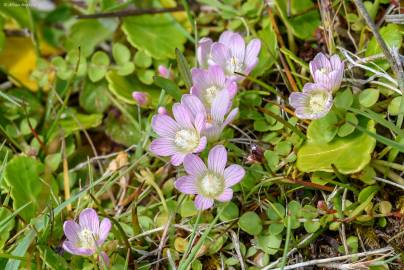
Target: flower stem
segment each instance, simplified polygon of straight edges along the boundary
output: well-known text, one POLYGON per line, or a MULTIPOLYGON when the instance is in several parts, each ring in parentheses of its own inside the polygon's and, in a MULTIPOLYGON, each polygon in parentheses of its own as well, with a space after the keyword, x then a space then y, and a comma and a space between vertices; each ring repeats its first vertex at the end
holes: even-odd
POLYGON ((190 239, 187 245, 186 250, 179 264, 180 266, 184 258, 186 258, 186 257, 190 251, 192 247, 192 245, 194 241, 197 229, 197 227, 200 221, 201 213, 202 215, 202 210, 199 210, 197 215, 196 220, 194 224, 190 239))

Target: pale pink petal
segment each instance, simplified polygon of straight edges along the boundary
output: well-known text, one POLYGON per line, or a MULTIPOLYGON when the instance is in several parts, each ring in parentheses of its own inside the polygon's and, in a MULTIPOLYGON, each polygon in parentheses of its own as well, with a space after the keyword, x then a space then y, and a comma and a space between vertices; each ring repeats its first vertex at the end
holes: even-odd
POLYGON ((205 115, 201 113, 198 113, 195 117, 194 125, 195 127, 199 134, 204 129, 206 120, 205 115))
POLYGON ((176 189, 185 194, 191 195, 196 194, 198 193, 196 185, 196 180, 195 176, 187 175, 189 176, 183 176, 179 178, 176 180, 174 186, 175 184, 176 189))
POLYGON ((223 175, 224 171, 227 161, 227 152, 224 146, 222 145, 217 145, 210 150, 208 157, 208 166, 209 170, 211 170, 219 174, 219 175, 223 175))
POLYGON ((212 46, 211 54, 212 56, 212 61, 217 64, 224 68, 226 67, 227 60, 231 58, 230 50, 224 45, 220 43, 214 43, 212 46))
POLYGON ((175 166, 177 166, 181 165, 186 155, 187 154, 181 153, 174 153, 176 154, 172 155, 171 160, 171 164, 175 166))
POLYGON ((244 62, 246 66, 249 70, 253 70, 251 69, 254 68, 257 63, 258 59, 258 55, 260 51, 261 47, 261 41, 258 39, 252 39, 248 44, 246 49, 246 53, 245 57, 244 62))
POLYGON ((91 208, 86 208, 80 213, 79 218, 79 223, 81 227, 81 228, 85 228, 89 230, 96 236, 98 235, 99 231, 99 219, 97 214, 95 210, 91 208))
POLYGON ((213 85, 217 86, 222 87, 226 84, 225 83, 226 78, 223 70, 221 66, 217 65, 212 65, 214 66, 210 66, 207 71, 207 80, 209 84, 209 85, 213 85))
POLYGON ((201 158, 196 155, 192 154, 188 154, 184 159, 184 163, 183 164, 186 172, 190 175, 196 176, 200 176, 204 174, 207 170, 206 166, 202 160, 201 158))
POLYGON ((81 229, 80 225, 73 221, 74 220, 69 220, 64 222, 63 228, 66 238, 70 241, 74 243, 77 243, 79 240, 78 233, 79 233, 81 229))
POLYGON ((228 47, 229 47, 232 54, 234 56, 240 61, 243 61, 244 59, 246 50, 245 46, 245 42, 243 38, 240 34, 236 33, 230 38, 230 43, 228 47))
POLYGON ((225 87, 228 90, 229 94, 229 98, 232 100, 235 96, 237 92, 237 83, 235 81, 227 80, 225 87))
POLYGON ((221 193, 218 197, 216 197, 217 200, 222 202, 226 202, 231 200, 233 196, 233 190, 229 188, 227 188, 223 191, 222 195, 221 193))
POLYGON ((108 235, 112 226, 111 221, 107 218, 105 218, 101 221, 99 233, 99 238, 97 242, 97 243, 100 247, 104 242, 108 235))
POLYGON ((235 119, 238 114, 238 110, 239 112, 238 108, 234 108, 228 115, 226 119, 223 124, 225 126, 229 124, 235 119))
POLYGON ((224 120, 225 114, 227 113, 229 106, 230 100, 228 91, 220 91, 214 99, 212 103, 211 110, 211 115, 214 121, 218 123, 222 123, 224 120))
POLYGON ((206 110, 203 104, 200 99, 196 96, 188 94, 186 94, 182 96, 181 103, 185 105, 191 112, 195 117, 198 114, 203 114, 206 119, 206 110))
POLYGON ((210 54, 212 44, 212 40, 209 38, 203 38, 199 41, 197 49, 197 56, 198 62, 201 67, 206 68, 208 64, 208 61, 210 54))
POLYGON ((173 106, 173 114, 176 121, 181 127, 186 128, 193 128, 193 122, 192 115, 188 108, 184 105, 179 103, 175 103, 173 106))
POLYGON ((64 250, 74 255, 83 256, 89 256, 93 255, 96 251, 96 249, 91 249, 78 247, 72 242, 67 240, 65 241, 64 241, 62 246, 64 250))
POLYGON ((220 35, 219 40, 219 42, 227 46, 230 46, 230 40, 231 38, 235 33, 229 30, 228 30, 224 32, 220 35))
POLYGON ((159 136, 164 137, 174 137, 176 132, 181 128, 171 117, 167 115, 163 115, 159 114, 160 115, 155 115, 152 119, 152 127, 153 129, 159 136))
POLYGON ((196 92, 194 91, 198 92, 202 90, 200 89, 204 89, 208 87, 209 87, 209 83, 207 80, 207 71, 203 69, 199 68, 194 68, 191 70, 191 74, 193 83, 193 88, 195 88, 191 91, 196 92))
POLYGON ((230 187, 238 183, 242 180, 245 175, 245 170, 240 165, 234 164, 232 165, 231 165, 224 170, 224 175, 226 189, 228 187, 230 187))
POLYGON ((150 146, 149 150, 154 154, 158 156, 170 156, 176 153, 177 151, 177 149, 174 143, 173 139, 167 138, 158 138, 154 140, 153 140, 150 146))
POLYGON ((204 136, 200 138, 200 142, 196 149, 192 152, 194 153, 198 153, 204 150, 207 144, 207 138, 204 136))
POLYGON ((208 209, 212 207, 214 202, 213 199, 203 197, 202 195, 197 195, 195 199, 195 205, 198 210, 204 210, 208 209))

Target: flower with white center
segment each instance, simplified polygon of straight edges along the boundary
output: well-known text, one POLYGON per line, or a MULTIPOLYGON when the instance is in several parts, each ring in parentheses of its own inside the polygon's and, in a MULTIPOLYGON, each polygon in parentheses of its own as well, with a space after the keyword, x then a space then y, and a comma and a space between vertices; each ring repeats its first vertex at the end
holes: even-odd
POLYGON ((190 93, 197 96, 203 103, 207 109, 210 109, 213 101, 221 91, 228 91, 230 99, 230 104, 237 91, 237 85, 234 81, 227 79, 221 67, 217 65, 208 67, 207 69, 202 69, 196 68, 192 69, 192 75, 193 85, 191 88, 190 93))
POLYGON ((211 46, 210 57, 208 61, 210 65, 215 64, 220 65, 228 76, 233 80, 241 80, 244 78, 234 73, 236 72, 248 75, 258 62, 258 56, 261 47, 261 43, 259 39, 254 39, 249 42, 247 47, 243 38, 240 34, 230 31, 226 31, 221 34, 218 42, 213 43, 211 46))
POLYGON ((192 195, 196 194, 195 203, 197 209, 204 210, 213 206, 214 200, 217 200, 223 202, 230 201, 233 196, 233 191, 231 187, 241 181, 245 174, 245 170, 240 165, 232 164, 226 168, 227 158, 227 152, 224 146, 220 145, 217 145, 210 150, 208 157, 208 163, 206 167, 205 163, 198 156, 191 154, 186 156, 184 160, 184 168, 188 175, 179 178, 175 183, 176 188, 183 193, 192 195))
POLYGON ((185 105, 179 103, 173 104, 173 113, 175 120, 168 115, 160 114, 154 116, 152 120, 152 129, 160 136, 152 142, 150 146, 150 151, 159 156, 171 156, 171 163, 176 166, 182 164, 185 156, 191 153, 199 153, 206 147, 207 139, 205 136, 201 136, 201 132, 205 125, 205 115, 201 114, 193 115, 185 105))
POLYGON ((206 136, 209 142, 217 141, 225 127, 234 120, 238 113, 238 107, 229 112, 229 110, 231 107, 231 103, 228 91, 223 90, 217 94, 217 95, 213 100, 210 108, 208 110, 197 96, 187 94, 182 97, 181 103, 185 105, 190 111, 194 116, 202 114, 206 120, 205 121, 205 125, 202 131, 202 135, 206 136))
POLYGON ((94 254, 98 254, 102 263, 109 265, 109 260, 107 254, 104 252, 98 252, 106 239, 111 228, 111 223, 109 219, 105 218, 100 222, 97 214, 95 210, 90 208, 87 208, 82 211, 79 216, 79 224, 72 220, 65 221, 63 228, 67 240, 63 241, 63 249, 74 255, 86 256, 90 256, 94 254))
POLYGON ((329 58, 323 53, 318 53, 310 63, 310 71, 315 83, 320 83, 324 84, 327 89, 333 92, 339 89, 343 78, 344 68, 344 63, 340 59, 338 55, 334 55, 329 58))
POLYGON ((324 116, 329 112, 331 108, 333 103, 332 94, 324 84, 316 83, 305 83, 304 87, 302 92, 294 92, 290 95, 289 100, 290 105, 295 108, 295 112, 297 117, 303 119, 316 119, 320 118, 324 116))

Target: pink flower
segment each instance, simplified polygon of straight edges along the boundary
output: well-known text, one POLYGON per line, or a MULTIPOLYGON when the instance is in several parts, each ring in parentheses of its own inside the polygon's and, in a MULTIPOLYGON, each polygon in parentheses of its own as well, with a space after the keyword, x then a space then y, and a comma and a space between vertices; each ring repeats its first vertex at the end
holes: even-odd
POLYGON ((227 76, 233 80, 241 80, 244 78, 234 73, 236 72, 248 75, 258 62, 258 56, 261 47, 261 43, 259 39, 254 39, 249 42, 247 47, 243 38, 240 34, 230 31, 226 31, 221 34, 218 42, 211 43, 211 40, 207 39, 204 40, 199 43, 198 52, 198 59, 201 66, 205 67, 207 62, 208 65, 213 65, 215 64, 221 66, 227 76))
POLYGON ((295 108, 295 112, 297 117, 303 119, 317 119, 322 117, 326 115, 330 110, 333 104, 332 93, 324 84, 318 83, 305 83, 304 87, 302 92, 294 92, 290 95, 289 100, 290 105, 295 108))
POLYGON ((191 94, 196 95, 203 103, 207 109, 210 109, 213 101, 222 90, 229 92, 230 102, 235 95, 237 91, 237 85, 234 81, 227 79, 221 67, 216 65, 212 65, 206 69, 202 69, 196 68, 192 69, 192 75, 193 85, 190 90, 191 94))
POLYGON ((326 88, 330 91, 335 91, 339 89, 342 81, 344 70, 344 63, 340 59, 338 55, 334 55, 329 58, 323 53, 318 53, 310 63, 310 71, 315 83, 319 83, 324 84, 326 88))
POLYGON ((201 132, 205 124, 205 116, 202 114, 193 115, 185 105, 176 102, 173 106, 173 113, 175 120, 167 115, 155 115, 152 120, 152 129, 160 136, 152 142, 150 146, 150 151, 159 156, 171 156, 171 163, 176 166, 182 164, 184 157, 188 154, 201 152, 206 146, 207 140, 205 136, 201 136, 201 132))
POLYGON ((132 91, 132 96, 135 101, 140 105, 143 106, 148 104, 149 102, 149 97, 147 93, 143 92, 134 91, 133 93, 132 91))
POLYGON ((227 158, 227 152, 224 146, 218 145, 211 149, 208 156, 208 163, 207 167, 200 157, 192 154, 186 156, 184 162, 184 168, 188 175, 180 177, 175 183, 176 188, 183 193, 192 195, 196 194, 195 203, 197 209, 204 210, 213 206, 214 200, 217 200, 223 202, 230 201, 233 196, 233 190, 230 188, 241 181, 245 174, 244 169, 239 165, 233 164, 226 168, 227 158))
POLYGON ((213 100, 210 109, 206 108, 198 97, 193 95, 187 94, 182 96, 181 103, 184 104, 189 110, 193 116, 199 115, 203 115, 206 120, 206 122, 202 131, 202 135, 207 137, 208 141, 212 142, 218 140, 222 132, 226 126, 234 120, 238 113, 238 107, 229 112, 231 108, 231 103, 228 91, 222 89, 213 100))
MULTIPOLYGON (((79 224, 72 220, 65 221, 63 228, 67 240, 64 241, 63 246, 64 250, 74 255, 85 256, 90 256, 98 252, 99 249, 103 244, 106 239, 111 228, 111 223, 109 219, 105 218, 100 222, 97 214, 95 210, 90 208, 86 208, 79 214, 79 224)), ((107 264, 109 261, 108 257, 105 252, 101 252, 100 256, 107 264)))

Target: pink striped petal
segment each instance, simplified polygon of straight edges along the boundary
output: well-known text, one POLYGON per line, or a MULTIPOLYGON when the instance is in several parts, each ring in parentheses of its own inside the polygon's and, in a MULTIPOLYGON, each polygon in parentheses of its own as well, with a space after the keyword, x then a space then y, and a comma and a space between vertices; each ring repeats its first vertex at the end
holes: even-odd
POLYGON ((230 101, 229 95, 228 91, 221 91, 214 99, 212 103, 211 110, 211 115, 214 121, 218 123, 222 123, 224 120, 225 115, 227 112, 229 107, 230 101))
POLYGON ((187 155, 183 153, 174 153, 176 154, 172 155, 171 160, 171 164, 175 166, 178 166, 182 164, 185 157, 187 155))
POLYGON ((245 42, 243 38, 240 34, 236 33, 230 38, 230 43, 228 46, 233 56, 235 56, 239 61, 243 61, 245 56, 246 49, 245 46, 245 42))
POLYGON ((111 222, 108 218, 104 218, 101 222, 99 232, 99 238, 97 242, 97 243, 100 247, 104 242, 108 235, 112 226, 111 222))
POLYGON ((167 115, 163 115, 159 114, 160 115, 155 115, 152 120, 152 127, 153 129, 159 136, 164 137, 174 137, 176 132, 180 129, 180 127, 171 117, 167 115))
POLYGON ((79 224, 72 220, 69 220, 64 222, 63 228, 66 238, 70 241, 74 243, 77 243, 79 240, 78 233, 79 233, 81 229, 79 224))
POLYGON ((154 154, 158 156, 170 156, 176 153, 178 151, 177 150, 172 139, 166 138, 160 138, 153 140, 149 148, 150 151, 154 154))
POLYGON ((68 241, 64 241, 62 246, 64 250, 74 255, 83 256, 89 256, 93 255, 96 251, 96 248, 92 249, 77 247, 73 242, 66 240, 68 241))
POLYGON ((85 228, 91 231, 95 236, 98 235, 99 231, 99 219, 97 214, 95 210, 91 208, 86 208, 80 213, 79 218, 79 223, 81 227, 81 228, 85 228))
POLYGON ((204 150, 207 144, 207 138, 204 136, 200 138, 200 142, 196 149, 195 149, 193 153, 198 153, 204 150))
POLYGON ((197 195, 195 199, 195 205, 198 210, 204 210, 208 209, 212 207, 214 202, 213 199, 203 197, 202 195, 197 195))
POLYGON ((227 161, 227 152, 224 146, 222 145, 217 145, 210 150, 208 157, 208 166, 209 170, 211 170, 219 174, 219 175, 223 175, 224 171, 227 161))
POLYGON ((226 66, 227 59, 230 59, 231 56, 230 51, 226 46, 220 43, 214 43, 212 46, 211 54, 212 56, 212 61, 217 64, 221 66, 222 68, 226 66))
POLYGON ((185 170, 189 175, 198 176, 204 175, 206 173, 207 169, 206 165, 204 163, 201 158, 196 155, 190 154, 184 158, 184 163, 183 163, 185 170))
POLYGON ((219 201, 224 202, 230 201, 232 199, 233 195, 233 190, 230 188, 226 188, 223 192, 223 193, 219 195, 216 199, 219 201))
POLYGON ((202 114, 206 119, 206 110, 201 100, 196 96, 194 96, 199 94, 193 93, 192 95, 188 94, 183 95, 181 101, 181 103, 185 105, 191 112, 195 117, 198 114, 202 114))
POLYGON ((192 195, 197 194, 196 180, 195 176, 191 176, 190 175, 186 176, 183 176, 177 179, 175 183, 175 185, 176 189, 185 194, 192 195))
POLYGON ((181 127, 186 128, 193 128, 193 122, 192 115, 188 108, 184 105, 179 103, 175 103, 173 106, 173 114, 176 121, 181 127))
POLYGON ((242 180, 245 175, 245 170, 240 165, 234 164, 226 168, 224 171, 225 187, 227 188, 232 186, 238 183, 242 180))

